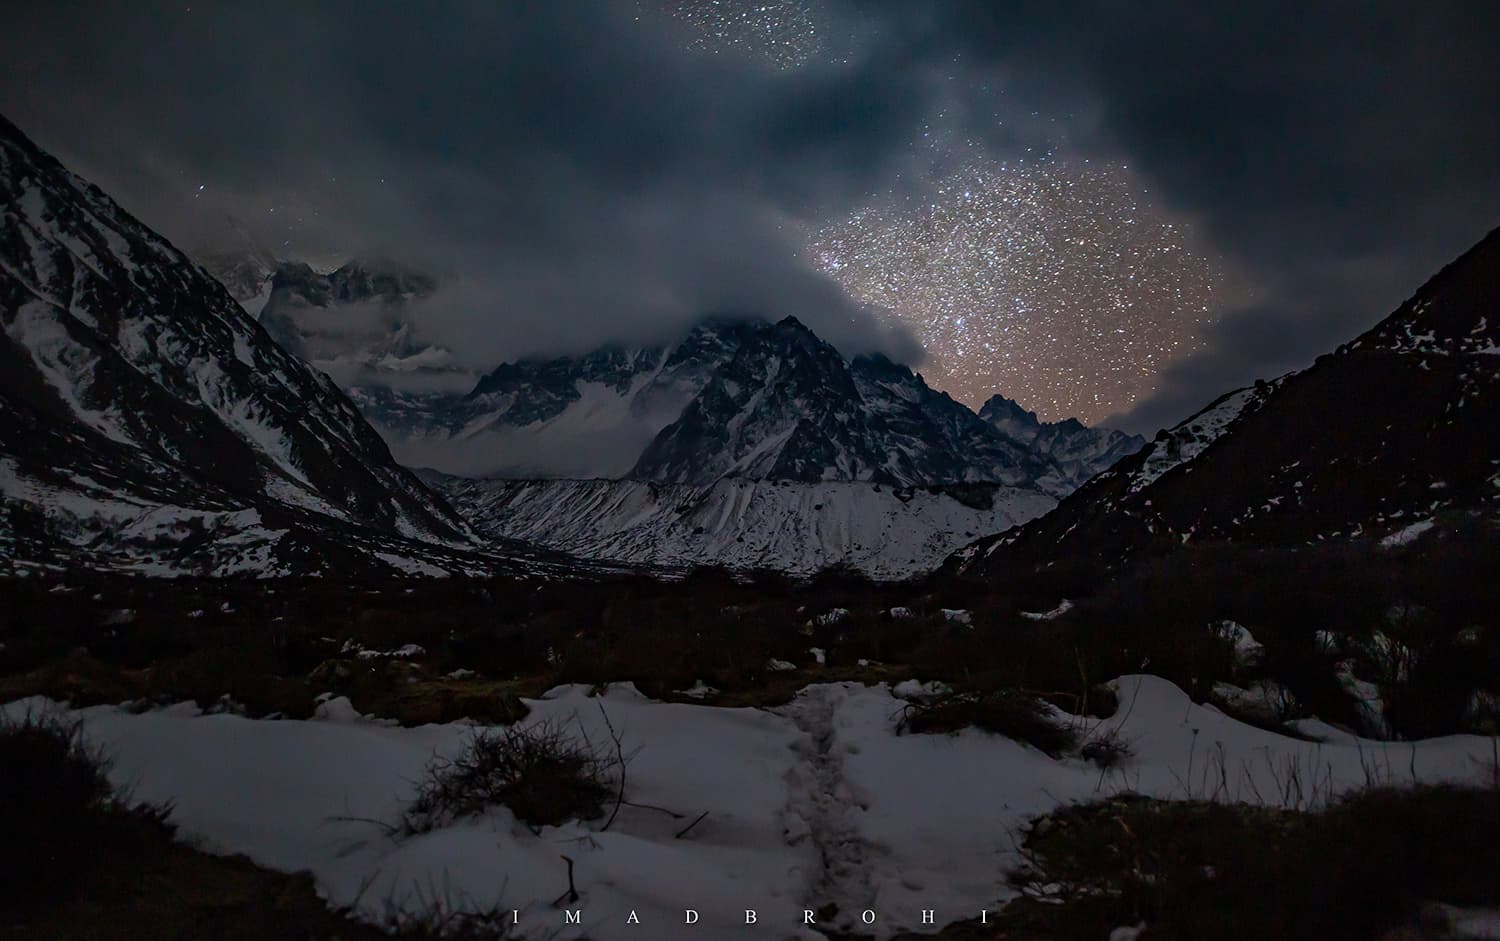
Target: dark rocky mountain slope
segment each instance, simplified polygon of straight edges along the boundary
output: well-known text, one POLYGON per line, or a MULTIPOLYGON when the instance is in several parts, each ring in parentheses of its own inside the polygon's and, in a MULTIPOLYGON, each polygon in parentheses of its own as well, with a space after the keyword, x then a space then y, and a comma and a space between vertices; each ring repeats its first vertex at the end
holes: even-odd
POLYGON ((1500 496, 1500 235, 1498 229, 1436 275, 1385 320, 1304 370, 1228 393, 1079 489, 1050 513, 1018 530, 965 547, 951 563, 972 576, 1065 559, 1087 559, 1113 565, 1171 546, 1223 542, 1268 546, 1295 546, 1342 539, 1378 539, 1391 546, 1420 538, 1425 530, 1444 520, 1459 521, 1473 513, 1493 514, 1500 496))
POLYGON ((299 572, 319 570, 329 558, 356 555, 353 545, 399 557, 402 545, 467 545, 467 529, 444 501, 393 460, 384 442, 332 381, 277 345, 220 283, 94 187, 67 170, 0 118, 0 323, 0 491, 5 517, 0 555, 7 563, 118 565, 156 572, 299 572))

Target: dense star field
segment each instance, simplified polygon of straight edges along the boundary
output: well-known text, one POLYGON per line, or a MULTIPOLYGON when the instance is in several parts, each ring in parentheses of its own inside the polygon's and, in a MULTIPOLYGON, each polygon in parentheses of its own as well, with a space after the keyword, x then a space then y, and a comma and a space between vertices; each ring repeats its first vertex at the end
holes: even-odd
POLYGON ((728 0, 637 0, 638 8, 645 12, 669 15, 685 28, 685 43, 688 48, 716 53, 726 50, 741 52, 763 59, 773 67, 784 69, 802 66, 824 51, 825 44, 819 24, 822 18, 817 4, 804 0, 760 0, 756 2, 732 2, 728 0))
POLYGON ((935 386, 976 407, 997 389, 1007 389, 1046 421, 1075 417, 1089 424, 1128 410, 1155 390, 1156 374, 1170 363, 1201 348, 1202 332, 1215 315, 1220 274, 1196 245, 1190 229, 1140 199, 1127 167, 1046 160, 993 167, 977 164, 934 183, 921 195, 860 211, 817 232, 808 249, 818 265, 859 299, 879 306, 914 329, 930 356, 922 371, 935 386))

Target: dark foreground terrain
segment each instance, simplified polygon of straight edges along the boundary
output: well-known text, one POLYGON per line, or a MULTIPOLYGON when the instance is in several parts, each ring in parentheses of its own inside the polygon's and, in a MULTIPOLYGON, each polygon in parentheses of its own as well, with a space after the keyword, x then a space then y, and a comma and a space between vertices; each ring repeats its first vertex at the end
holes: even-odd
MULTIPOLYGON (((1003 875, 1022 895, 989 921, 952 924, 935 937, 956 941, 984 938, 1102 939, 1120 925, 1149 924, 1144 937, 1258 939, 1270 937, 1417 939, 1493 937, 1463 932, 1462 926, 1494 915, 1500 896, 1500 770, 1489 788, 1369 789, 1317 813, 1204 801, 1164 802, 1125 795, 1060 810, 1035 820, 1017 837, 1025 863, 1003 875)), ((104 779, 109 757, 89 748, 72 727, 45 719, 0 724, 0 836, 10 849, 0 863, 0 936, 19 938, 158 939, 243 939, 508 938, 501 920, 466 921, 436 913, 428 921, 392 920, 383 927, 357 923, 322 902, 309 875, 273 873, 240 857, 216 856, 175 840, 165 807, 138 804, 104 779)))
MULTIPOLYGON (((1081 747, 1047 718, 1046 702, 1079 714, 1110 715, 1118 706, 1102 682, 1127 673, 1153 672, 1246 721, 1287 732, 1286 722, 1310 715, 1369 734, 1408 739, 1460 732, 1494 734, 1500 690, 1500 585, 1483 575, 1500 570, 1500 536, 1488 519, 1463 516, 1399 547, 1355 540, 1294 550, 1201 546, 1152 557, 1116 575, 1081 564, 977 582, 946 578, 886 586, 834 575, 807 582, 703 572, 674 583, 634 577, 593 580, 188 581, 88 577, 8 580, 0 591, 0 703, 36 694, 81 704, 196 702, 205 709, 290 718, 309 717, 323 694, 347 695, 356 709, 411 725, 469 717, 502 726, 525 714, 522 700, 558 684, 632 681, 649 696, 722 705, 775 706, 815 681, 946 680, 954 692, 905 718, 908 733, 939 734, 972 724, 1058 754, 1081 747), (1384 703, 1383 730, 1340 678, 1347 673, 1377 687, 1384 703), (1249 629, 1261 650, 1247 658, 1226 620, 1249 629), (1270 706, 1225 693, 1268 687, 1279 693, 1270 706), (717 691, 699 700, 681 694, 701 680, 717 691)), ((1209 924, 1223 937, 1299 936, 1289 925, 1315 925, 1314 937, 1447 937, 1448 906, 1499 904, 1497 794, 1432 788, 1402 793, 1369 791, 1320 814, 1123 798, 1057 812, 1022 835, 1029 867, 1001 874, 1024 892, 995 925, 955 924, 942 937, 1104 938, 1113 927, 1147 921, 1151 937, 1201 937, 1209 924)), ((4 932, 17 938, 250 937, 363 938, 379 934, 326 909, 306 876, 287 876, 175 842, 161 809, 141 809, 76 768, 102 759, 60 730, 51 732, 67 761, 20 757, 47 749, 43 730, 5 731, 5 842, 43 848, 39 857, 7 855, 4 932)), ((436 924, 404 927, 412 937, 481 927, 436 924)))
POLYGON ((774 576, 742 578, 706 571, 676 582, 625 576, 591 581, 416 579, 355 583, 322 579, 213 581, 99 578, 13 579, 0 584, 0 700, 40 694, 79 704, 194 701, 256 716, 308 717, 322 693, 347 695, 358 710, 415 724, 469 717, 501 721, 515 715, 515 699, 564 683, 633 682, 649 696, 670 699, 699 680, 721 692, 703 701, 724 706, 781 703, 810 681, 936 679, 974 693, 1023 692, 1077 708, 1100 682, 1139 671, 1165 677, 1200 701, 1212 701, 1216 684, 1274 683, 1289 693, 1276 723, 1312 714, 1383 738, 1494 731, 1493 703, 1500 692, 1500 583, 1500 529, 1488 518, 1464 515, 1401 547, 1355 540, 1290 550, 1204 545, 1148 558, 1120 573, 1084 561, 980 582, 942 577, 921 583, 879 584, 835 574, 800 582, 774 576), (1348 673, 1380 688, 1389 728, 1380 736, 1340 681, 1348 673), (1235 628, 1242 624, 1261 648, 1252 659, 1236 653, 1235 628))

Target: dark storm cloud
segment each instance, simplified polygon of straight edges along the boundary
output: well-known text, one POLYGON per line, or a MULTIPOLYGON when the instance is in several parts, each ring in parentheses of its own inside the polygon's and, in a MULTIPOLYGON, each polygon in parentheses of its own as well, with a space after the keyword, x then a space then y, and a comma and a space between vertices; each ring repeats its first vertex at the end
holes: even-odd
POLYGON ((684 52, 666 33, 635 22, 629 4, 210 4, 185 0, 173 5, 35 5, 18 18, 3 40, 4 111, 151 223, 189 245, 223 238, 227 214, 267 247, 299 253, 377 252, 442 273, 447 288, 431 315, 444 340, 479 359, 668 333, 709 310, 795 314, 845 349, 880 347, 911 361, 921 356, 911 337, 886 330, 801 259, 796 219, 852 198, 875 184, 928 107, 928 82, 869 58, 857 66, 780 73, 684 52))
POLYGON ((312 254, 375 250, 439 272, 448 286, 431 314, 448 340, 478 359, 670 332, 707 309, 795 313, 847 349, 885 343, 915 358, 910 338, 881 336, 875 321, 802 260, 798 223, 824 221, 918 179, 935 151, 912 146, 929 130, 981 143, 995 158, 1033 147, 1127 163, 1170 211, 1191 218, 1234 282, 1202 352, 1166 368, 1154 397, 1120 420, 1137 430, 1174 422, 1228 388, 1299 366, 1380 318, 1442 264, 1500 222, 1500 5, 1485 3, 1027 3, 830 0, 821 17, 830 52, 798 68, 779 70, 742 56, 687 53, 661 17, 635 17, 670 0, 467 3, 63 3, 12 5, 0 43, 0 110, 171 237, 188 244, 223 235, 226 212, 268 246, 312 254))
POLYGON ((1500 221, 1500 7, 1492 3, 1100 3, 1072 6, 969 3, 948 6, 926 39, 1002 76, 1010 99, 1059 115, 1068 146, 1126 161, 1153 181, 1157 198, 1190 215, 1243 280, 1201 353, 1166 370, 1155 396, 1121 421, 1143 431, 1174 422, 1228 388, 1299 366, 1379 320, 1430 275, 1500 221))

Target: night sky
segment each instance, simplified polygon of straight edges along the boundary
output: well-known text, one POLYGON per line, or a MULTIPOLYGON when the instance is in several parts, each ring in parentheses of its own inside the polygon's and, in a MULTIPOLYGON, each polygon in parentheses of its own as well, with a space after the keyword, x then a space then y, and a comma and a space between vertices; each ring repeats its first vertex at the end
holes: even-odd
POLYGON ((579 351, 606 340, 664 340, 708 312, 794 314, 847 353, 878 349, 915 366, 938 387, 975 406, 997 391, 1053 420, 1071 415, 1150 433, 1236 385, 1298 367, 1381 318, 1438 268, 1500 222, 1500 3, 949 3, 925 0, 642 0, 479 3, 33 3, 9 4, 0 46, 0 112, 188 250, 255 245, 320 264, 374 252, 438 274, 445 287, 419 314, 421 329, 481 367, 523 354, 579 351))

